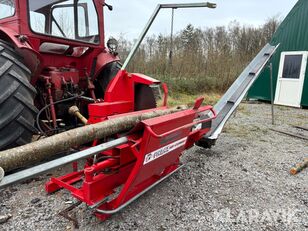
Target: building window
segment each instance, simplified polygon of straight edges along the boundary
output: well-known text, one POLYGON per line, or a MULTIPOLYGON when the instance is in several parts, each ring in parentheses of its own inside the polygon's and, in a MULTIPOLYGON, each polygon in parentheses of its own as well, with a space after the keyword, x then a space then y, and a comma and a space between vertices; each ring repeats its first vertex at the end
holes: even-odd
POLYGON ((293 79, 298 79, 300 78, 300 74, 302 63, 303 55, 286 55, 285 57, 283 69, 283 73, 282 78, 293 79))

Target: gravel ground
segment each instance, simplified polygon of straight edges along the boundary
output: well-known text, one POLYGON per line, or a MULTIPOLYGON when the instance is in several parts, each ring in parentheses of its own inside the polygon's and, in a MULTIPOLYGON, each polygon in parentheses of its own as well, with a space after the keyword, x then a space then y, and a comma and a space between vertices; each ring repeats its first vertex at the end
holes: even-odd
MULTIPOLYGON (((270 105, 262 104, 242 104, 234 117, 232 117, 213 150, 206 150, 196 147, 186 152, 183 161, 186 165, 183 169, 137 200, 124 210, 104 222, 98 221, 84 205, 80 206, 71 213, 76 216, 80 225, 80 230, 284 230, 308 230, 308 169, 295 176, 289 175, 289 169, 296 163, 308 156, 308 148, 307 141, 280 134, 268 129, 271 128, 287 130, 308 136, 307 132, 296 129, 290 125, 308 126, 308 110, 304 110, 282 107, 276 107, 276 126, 271 126, 270 105)), ((9 215, 13 216, 7 221, 0 225, 0 230, 74 230, 72 223, 56 214, 60 211, 69 206, 66 202, 73 200, 69 193, 64 190, 48 196, 44 191, 44 184, 51 174, 38 177, 32 181, 10 187, 0 192, 0 224, 2 216, 9 215)), ((52 173, 57 176, 65 172, 65 168, 52 173)))

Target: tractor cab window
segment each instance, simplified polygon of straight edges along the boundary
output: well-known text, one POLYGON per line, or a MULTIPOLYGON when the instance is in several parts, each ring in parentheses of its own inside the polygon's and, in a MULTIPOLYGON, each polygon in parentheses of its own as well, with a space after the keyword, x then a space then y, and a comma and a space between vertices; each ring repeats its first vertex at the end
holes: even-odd
POLYGON ((0 0, 0 19, 1 19, 13 16, 15 13, 15 5, 14 0, 0 0))
POLYGON ((97 14, 93 0, 63 0, 59 1, 51 0, 29 0, 30 22, 31 29, 35 32, 68 39, 82 41, 90 43, 99 43, 99 31, 97 14))

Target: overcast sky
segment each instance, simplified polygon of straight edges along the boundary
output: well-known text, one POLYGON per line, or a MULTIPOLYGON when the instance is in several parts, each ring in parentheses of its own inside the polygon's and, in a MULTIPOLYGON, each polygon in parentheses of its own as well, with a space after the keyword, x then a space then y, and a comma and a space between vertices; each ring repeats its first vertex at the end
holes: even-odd
MULTIPOLYGON (((236 20, 242 24, 259 26, 263 24, 267 19, 274 16, 278 16, 283 19, 297 2, 297 0, 213 0, 212 2, 217 3, 217 8, 215 9, 202 8, 198 9, 179 9, 175 11, 175 32, 180 30, 190 23, 199 28, 203 28, 223 25, 227 26, 231 20, 236 20)), ((132 39, 137 37, 145 25, 158 3, 173 3, 202 2, 202 0, 128 0, 106 0, 107 3, 113 5, 114 9, 112 12, 105 10, 105 25, 107 38, 111 36, 118 38, 120 34, 123 34, 125 38, 132 39)), ((149 34, 157 34, 161 33, 170 35, 171 10, 166 9, 161 11, 156 21, 149 32, 149 34)))

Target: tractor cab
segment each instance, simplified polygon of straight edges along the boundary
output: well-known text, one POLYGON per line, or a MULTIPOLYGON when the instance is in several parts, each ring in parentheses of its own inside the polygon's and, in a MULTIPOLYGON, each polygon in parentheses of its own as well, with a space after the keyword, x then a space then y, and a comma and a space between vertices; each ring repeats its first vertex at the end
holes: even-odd
POLYGON ((8 22, 15 24, 13 27, 24 33, 28 30, 28 31, 36 34, 52 36, 52 37, 83 42, 93 44, 100 44, 100 34, 105 34, 99 29, 103 29, 103 13, 102 9, 105 4, 103 1, 87 0, 44 0, 40 1, 36 0, 28 0, 24 1, 12 0, 0 0, 0 22, 1 26, 8 22))
POLYGON ((40 1, 34 0, 28 0, 28 12, 30 29, 35 33, 66 39, 79 41, 94 44, 99 44, 99 30, 98 15, 93 0, 59 0, 61 1, 47 0, 40 1))
MULTIPOLYGON (((30 31, 34 34, 44 36, 48 38, 47 41, 40 42, 39 51, 41 53, 45 53, 63 55, 75 57, 80 57, 88 51, 91 47, 100 45, 99 19, 95 4, 92 0, 59 0, 61 1, 49 0, 40 1, 34 0, 28 0, 28 23, 30 31), (52 41, 55 39, 68 40, 64 42, 52 41), (73 41, 78 42, 78 45, 72 44, 73 41)), ((104 46, 104 40, 102 37, 102 45, 104 46)))
POLYGON ((67 67, 72 67, 83 71, 86 69, 88 75, 92 74, 96 80, 108 63, 119 61, 117 54, 117 41, 111 40, 105 45, 103 12, 105 7, 112 8, 102 0, 0 0, 0 40, 10 43, 16 48, 16 52, 22 57, 28 57, 22 62, 31 70, 33 78, 32 82, 34 85, 39 77, 40 71, 52 67, 60 68, 67 67))

